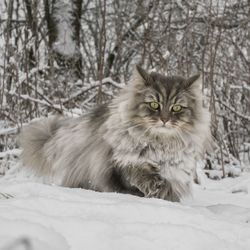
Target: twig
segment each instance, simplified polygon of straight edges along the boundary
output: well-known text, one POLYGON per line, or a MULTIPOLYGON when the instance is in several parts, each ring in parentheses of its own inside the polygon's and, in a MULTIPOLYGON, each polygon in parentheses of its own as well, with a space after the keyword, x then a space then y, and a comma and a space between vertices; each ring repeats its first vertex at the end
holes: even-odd
POLYGON ((218 99, 216 99, 217 102, 222 104, 222 105, 228 109, 236 115, 241 118, 250 122, 250 116, 246 116, 238 112, 232 108, 224 102, 218 99))

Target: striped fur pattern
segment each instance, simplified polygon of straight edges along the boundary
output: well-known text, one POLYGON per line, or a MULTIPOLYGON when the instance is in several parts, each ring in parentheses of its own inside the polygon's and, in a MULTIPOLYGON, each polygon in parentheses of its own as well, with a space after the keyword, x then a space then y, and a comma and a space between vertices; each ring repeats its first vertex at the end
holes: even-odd
POLYGON ((80 118, 52 117, 31 124, 23 128, 20 137, 20 142, 23 149, 22 156, 23 164, 35 171, 38 175, 47 177, 57 184, 69 187, 79 187, 104 192, 117 192, 133 194, 146 197, 153 197, 173 201, 179 201, 182 197, 191 193, 191 185, 197 157, 205 151, 205 143, 209 138, 209 114, 202 106, 201 81, 197 75, 187 79, 180 77, 169 77, 156 73, 150 74, 138 66, 132 80, 110 104, 100 106, 80 118), (177 103, 185 107, 182 111, 176 114, 171 111, 171 106, 177 103), (155 101, 159 104, 159 110, 152 110, 148 104, 155 101))

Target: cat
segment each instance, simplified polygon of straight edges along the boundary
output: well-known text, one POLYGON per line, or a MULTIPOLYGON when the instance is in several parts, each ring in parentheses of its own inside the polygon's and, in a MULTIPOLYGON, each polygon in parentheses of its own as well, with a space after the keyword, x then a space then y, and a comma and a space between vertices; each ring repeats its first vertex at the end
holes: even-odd
POLYGON ((175 202, 179 201, 185 196, 191 194, 191 187, 197 156, 205 150, 204 146, 209 136, 209 112, 202 107, 201 78, 198 74, 187 79, 179 76, 167 76, 157 73, 149 73, 140 66, 136 66, 131 83, 126 86, 109 104, 100 105, 79 118, 73 118, 54 116, 40 121, 34 122, 22 129, 20 136, 20 143, 23 150, 21 156, 24 166, 31 167, 39 176, 45 176, 59 180, 57 184, 68 187, 89 189, 97 191, 126 193, 146 197, 158 198, 175 202))

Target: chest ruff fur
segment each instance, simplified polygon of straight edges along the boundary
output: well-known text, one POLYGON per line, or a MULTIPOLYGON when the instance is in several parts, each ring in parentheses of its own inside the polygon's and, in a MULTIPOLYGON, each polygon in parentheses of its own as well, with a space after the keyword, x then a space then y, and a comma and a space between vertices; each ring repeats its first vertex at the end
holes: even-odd
POLYGON ((146 142, 141 136, 132 135, 127 131, 122 134, 117 134, 113 132, 112 136, 108 134, 105 138, 113 150, 112 160, 120 167, 125 168, 130 165, 139 168, 145 164, 148 164, 155 167, 159 171, 160 175, 172 183, 175 183, 175 188, 178 189, 185 190, 186 194, 190 193, 190 188, 196 163, 195 159, 196 157, 195 148, 191 143, 186 146, 182 143, 173 139, 166 140, 165 143, 147 140, 146 142), (141 138, 141 140, 137 140, 137 138, 141 138))

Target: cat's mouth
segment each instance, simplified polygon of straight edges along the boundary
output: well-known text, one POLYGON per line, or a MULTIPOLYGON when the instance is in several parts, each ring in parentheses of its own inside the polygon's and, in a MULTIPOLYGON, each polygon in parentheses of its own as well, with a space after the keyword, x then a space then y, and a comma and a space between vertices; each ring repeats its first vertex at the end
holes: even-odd
POLYGON ((170 130, 174 129, 174 127, 171 123, 170 121, 169 121, 165 123, 164 123, 160 121, 158 121, 155 125, 156 128, 165 129, 166 130, 170 130))
POLYGON ((168 125, 164 124, 163 125, 157 126, 156 127, 156 128, 168 130, 172 129, 174 128, 168 125))
POLYGON ((155 133, 156 134, 171 134, 177 129, 172 125, 170 124, 172 123, 167 122, 169 123, 158 123, 153 126, 151 130, 151 132, 155 133))

